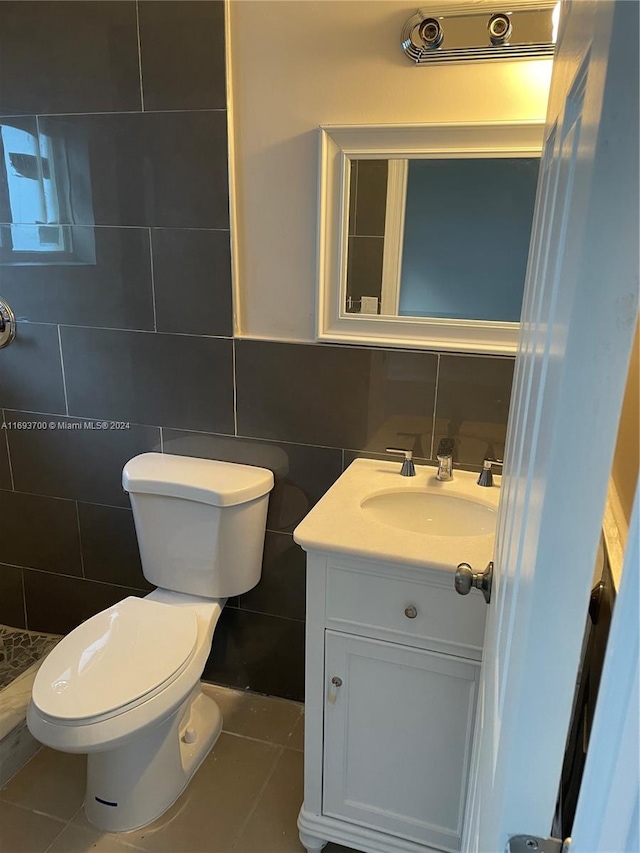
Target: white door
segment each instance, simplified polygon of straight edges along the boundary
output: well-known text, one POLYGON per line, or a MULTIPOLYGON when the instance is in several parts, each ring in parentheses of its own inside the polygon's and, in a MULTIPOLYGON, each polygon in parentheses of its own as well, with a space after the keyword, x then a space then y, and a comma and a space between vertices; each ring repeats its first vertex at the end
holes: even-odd
POLYGON ((576 0, 563 5, 558 50, 554 68, 512 403, 495 557, 496 573, 488 618, 463 851, 501 852, 512 834, 549 835, 555 805, 589 595, 638 303, 638 3, 576 0))

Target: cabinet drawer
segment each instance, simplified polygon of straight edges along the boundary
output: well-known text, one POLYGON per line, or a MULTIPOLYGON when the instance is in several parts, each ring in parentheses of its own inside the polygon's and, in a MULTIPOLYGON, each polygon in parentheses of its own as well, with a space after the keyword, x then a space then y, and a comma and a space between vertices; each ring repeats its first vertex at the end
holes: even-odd
POLYGON ((443 576, 442 585, 435 582, 426 583, 397 576, 385 569, 384 574, 330 563, 327 568, 326 621, 327 626, 344 632, 355 633, 435 650, 477 660, 481 658, 487 607, 481 594, 475 592, 465 597, 458 596, 453 587, 453 574, 443 576))

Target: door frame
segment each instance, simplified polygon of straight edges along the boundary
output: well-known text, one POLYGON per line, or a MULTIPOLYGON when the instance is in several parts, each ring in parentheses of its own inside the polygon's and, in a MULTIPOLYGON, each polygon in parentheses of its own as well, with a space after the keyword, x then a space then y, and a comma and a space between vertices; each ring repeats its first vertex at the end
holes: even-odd
POLYGON ((635 851, 640 849, 639 821, 640 817, 640 774, 638 760, 640 753, 640 695, 639 690, 640 632, 638 614, 640 595, 640 485, 636 490, 635 502, 626 547, 621 583, 616 600, 579 798, 573 827, 571 853, 591 853, 595 850, 610 851, 635 851))

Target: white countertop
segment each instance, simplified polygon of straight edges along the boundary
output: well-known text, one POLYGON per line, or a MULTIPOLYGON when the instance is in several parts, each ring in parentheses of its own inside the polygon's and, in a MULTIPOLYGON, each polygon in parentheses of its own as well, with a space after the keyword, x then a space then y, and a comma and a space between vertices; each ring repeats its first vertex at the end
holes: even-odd
POLYGON ((399 529, 372 519, 361 507, 362 500, 378 492, 396 490, 428 491, 449 496, 462 498, 497 509, 500 493, 500 476, 494 477, 494 487, 485 488, 477 485, 478 474, 454 469, 454 479, 445 483, 435 478, 436 468, 431 466, 416 466, 416 477, 403 477, 399 474, 401 463, 357 458, 294 530, 294 540, 308 551, 329 551, 362 558, 400 563, 453 573, 460 562, 468 562, 475 571, 482 571, 493 557, 494 534, 470 536, 439 536, 399 529))

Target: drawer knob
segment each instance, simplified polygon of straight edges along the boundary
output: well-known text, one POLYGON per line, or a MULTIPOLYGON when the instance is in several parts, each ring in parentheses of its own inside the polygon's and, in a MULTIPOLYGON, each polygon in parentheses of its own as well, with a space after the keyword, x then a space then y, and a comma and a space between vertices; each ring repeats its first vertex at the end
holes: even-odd
POLYGON ((410 619, 415 619, 418 614, 417 608, 411 604, 410 606, 406 607, 404 611, 405 616, 410 619))

